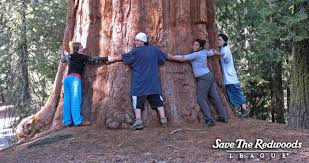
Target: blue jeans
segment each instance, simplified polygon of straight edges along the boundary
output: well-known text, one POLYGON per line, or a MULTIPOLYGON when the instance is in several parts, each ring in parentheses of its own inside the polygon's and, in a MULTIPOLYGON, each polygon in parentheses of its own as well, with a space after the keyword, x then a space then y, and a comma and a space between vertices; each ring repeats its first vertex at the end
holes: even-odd
POLYGON ((246 103, 246 99, 242 91, 239 83, 235 84, 232 84, 226 85, 227 94, 230 102, 233 106, 233 107, 237 108, 242 106, 241 105, 246 103))
POLYGON ((83 117, 81 115, 82 94, 82 83, 80 78, 73 76, 67 76, 64 81, 64 100, 63 119, 63 124, 66 126, 72 125, 73 122, 75 126, 79 126, 82 122, 83 121, 83 117))

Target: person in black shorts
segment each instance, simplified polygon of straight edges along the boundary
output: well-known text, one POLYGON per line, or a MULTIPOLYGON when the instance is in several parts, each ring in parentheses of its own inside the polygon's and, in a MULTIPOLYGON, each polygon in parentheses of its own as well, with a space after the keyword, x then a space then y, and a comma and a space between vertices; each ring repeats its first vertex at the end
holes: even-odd
POLYGON ((111 58, 111 62, 113 62, 122 60, 124 64, 131 66, 132 70, 131 87, 132 103, 136 119, 134 123, 131 128, 135 130, 139 129, 143 129, 144 126, 141 115, 142 110, 144 110, 144 104, 147 99, 152 108, 157 108, 160 115, 160 120, 162 127, 167 127, 167 120, 165 115, 163 99, 161 95, 161 87, 159 75, 159 65, 164 64, 167 58, 167 54, 163 52, 158 48, 149 44, 148 45, 147 37, 145 33, 138 33, 135 37, 135 43, 136 47, 129 52, 118 57, 111 58))

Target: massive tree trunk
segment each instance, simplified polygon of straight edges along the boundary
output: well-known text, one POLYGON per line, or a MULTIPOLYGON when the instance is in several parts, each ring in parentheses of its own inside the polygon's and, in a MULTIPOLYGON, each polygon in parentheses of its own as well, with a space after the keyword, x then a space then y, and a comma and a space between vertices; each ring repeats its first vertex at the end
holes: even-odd
MULTIPOLYGON (((89 1, 69 0, 67 25, 65 31, 63 45, 64 49, 68 50, 68 44, 70 40, 81 42, 87 49, 87 54, 96 54, 100 56, 117 56, 129 51, 133 47, 134 37, 138 32, 142 31, 147 34, 151 43, 156 45, 165 51, 172 54, 185 53, 190 52, 192 41, 196 38, 203 38, 207 40, 210 48, 215 48, 216 42, 217 31, 214 19, 214 0, 168 0, 129 0, 119 1, 111 0, 89 1)), ((87 65, 82 76, 83 86, 83 116, 99 126, 115 129, 120 128, 126 128, 133 118, 130 94, 130 84, 131 72, 129 67, 121 63, 116 63, 108 65, 87 65)), ((197 124, 202 122, 202 115, 199 107, 196 101, 196 86, 191 67, 189 64, 184 64, 168 62, 160 68, 160 72, 163 94, 168 119, 170 124, 176 126, 185 123, 197 124)), ((44 107, 38 113, 23 120, 19 125, 17 130, 17 134, 20 139, 28 138, 39 132, 49 129, 61 128, 62 124, 63 97, 62 82, 67 70, 64 65, 59 65, 54 85, 53 91, 44 107)), ((228 113, 232 113, 225 94, 218 57, 209 58, 209 67, 214 73, 218 85, 221 98, 228 113)), ((148 104, 143 114, 143 118, 146 122, 146 126, 155 126, 159 125, 157 113, 154 109, 153 111, 148 104)))

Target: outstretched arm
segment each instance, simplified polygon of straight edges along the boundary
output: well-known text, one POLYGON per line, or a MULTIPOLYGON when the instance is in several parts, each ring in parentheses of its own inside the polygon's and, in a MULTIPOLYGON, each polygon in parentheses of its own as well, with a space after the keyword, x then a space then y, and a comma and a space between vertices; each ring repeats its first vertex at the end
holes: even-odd
POLYGON ((188 61, 188 59, 185 59, 183 55, 178 55, 174 56, 169 54, 168 55, 167 59, 171 61, 184 62, 188 61))
POLYGON ((92 56, 87 56, 87 60, 88 62, 97 63, 104 63, 102 62, 106 63, 108 61, 108 57, 104 57, 92 56))

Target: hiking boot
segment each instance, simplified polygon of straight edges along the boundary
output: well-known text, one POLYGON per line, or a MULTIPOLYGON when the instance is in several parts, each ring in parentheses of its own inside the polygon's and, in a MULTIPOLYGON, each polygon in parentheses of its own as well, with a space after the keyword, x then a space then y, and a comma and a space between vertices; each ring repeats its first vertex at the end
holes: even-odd
POLYGON ((143 121, 141 119, 137 119, 131 127, 132 130, 140 130, 144 128, 143 121))
POLYGON ((165 117, 161 118, 160 117, 160 122, 162 127, 167 127, 167 118, 165 117))
POLYGON ((228 123, 228 120, 225 118, 219 116, 217 119, 218 122, 228 123))
POLYGON ((215 126, 215 125, 214 121, 211 120, 205 123, 205 127, 210 127, 215 126))
POLYGON ((250 113, 250 110, 245 109, 241 109, 241 113, 240 117, 243 118, 248 118, 250 113))

